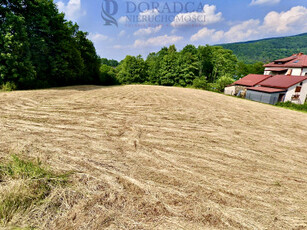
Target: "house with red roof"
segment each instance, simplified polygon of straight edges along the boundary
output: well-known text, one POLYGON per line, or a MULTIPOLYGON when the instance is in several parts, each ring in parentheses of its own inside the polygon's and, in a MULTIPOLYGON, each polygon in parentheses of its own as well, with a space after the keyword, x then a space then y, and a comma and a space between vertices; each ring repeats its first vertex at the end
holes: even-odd
POLYGON ((307 76, 298 76, 276 75, 263 81, 256 87, 251 87, 247 89, 246 95, 246 99, 248 99, 265 103, 274 104, 278 102, 285 102, 289 101, 293 103, 299 104, 303 104, 306 102, 307 90, 307 76))
POLYGON ((307 56, 302 53, 298 53, 286 58, 280 59, 265 65, 264 75, 254 74, 250 74, 233 83, 233 84, 225 88, 225 94, 241 96, 245 97, 248 99, 265 103, 274 104, 278 102, 285 102, 289 101, 293 103, 304 104, 307 100, 307 56))
POLYGON ((254 74, 250 74, 246 76, 245 77, 240 79, 234 83, 233 84, 233 85, 237 85, 249 87, 253 87, 259 84, 263 81, 273 76, 271 75, 266 75, 254 74))
POLYGON ((250 87, 254 87, 258 85, 263 81, 273 76, 269 75, 251 74, 248 75, 240 79, 229 86, 225 88, 224 93, 228 95, 236 95, 239 93, 244 95, 246 91, 246 89, 250 87))
POLYGON ((265 69, 264 75, 282 75, 303 76, 307 76, 307 56, 302 53, 297 53, 299 54, 293 54, 292 56, 274 61, 268 64, 264 65, 265 69))

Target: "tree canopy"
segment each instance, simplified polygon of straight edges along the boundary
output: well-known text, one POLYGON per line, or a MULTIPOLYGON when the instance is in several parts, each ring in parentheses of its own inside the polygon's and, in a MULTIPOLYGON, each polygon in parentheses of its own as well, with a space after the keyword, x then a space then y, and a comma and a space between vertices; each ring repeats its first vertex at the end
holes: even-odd
POLYGON ((99 73, 100 61, 92 42, 87 39, 87 33, 80 31, 78 25, 64 19, 64 14, 58 12, 56 5, 50 0, 2 0, 0 7, 0 66, 1 70, 0 81, 0 85, 9 82, 16 84, 18 88, 35 88, 78 84, 99 83, 99 73))
POLYGON ((222 47, 206 46, 200 46, 197 48, 192 45, 185 46, 181 51, 177 51, 175 44, 168 47, 164 47, 157 53, 153 52, 148 55, 145 61, 139 56, 135 57, 131 56, 127 56, 119 65, 116 69, 116 77, 119 83, 123 84, 142 83, 146 83, 169 86, 175 86, 188 87, 193 85, 197 88, 204 88, 210 84, 206 83, 215 83, 219 79, 225 75, 234 77, 236 73, 237 61, 236 56, 232 54, 232 51, 223 49, 222 47))

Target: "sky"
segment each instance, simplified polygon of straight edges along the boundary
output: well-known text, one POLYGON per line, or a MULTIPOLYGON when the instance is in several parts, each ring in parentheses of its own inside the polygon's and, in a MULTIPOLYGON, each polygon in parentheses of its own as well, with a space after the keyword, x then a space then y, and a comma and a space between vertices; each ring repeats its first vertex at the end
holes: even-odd
POLYGON ((164 46, 175 44, 179 50, 189 43, 196 46, 209 44, 210 45, 253 40, 258 39, 294 35, 307 32, 307 0, 187 0, 83 0, 54 0, 60 12, 64 12, 66 19, 78 23, 81 30, 89 33, 88 38, 94 42, 98 55, 110 59, 122 60, 127 55, 141 55, 145 58, 149 53, 158 51, 164 46))

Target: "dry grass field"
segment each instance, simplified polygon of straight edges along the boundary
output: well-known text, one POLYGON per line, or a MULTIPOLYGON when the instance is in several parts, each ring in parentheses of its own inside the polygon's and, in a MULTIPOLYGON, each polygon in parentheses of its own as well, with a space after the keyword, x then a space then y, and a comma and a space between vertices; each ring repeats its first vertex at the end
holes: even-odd
MULTIPOLYGON (((133 86, 111 87, 82 86, 46 90, 6 92, 0 93, 0 161, 5 162, 12 153, 28 159, 40 159, 44 165, 57 172, 72 172, 68 186, 56 188, 42 204, 32 207, 24 213, 16 212, 10 222, 2 226, 6 229, 10 226, 35 227, 42 229, 301 229, 307 229, 307 114, 199 90, 150 86, 133 86)), ((0 182, 0 189, 11 192, 9 182, 0 182)))

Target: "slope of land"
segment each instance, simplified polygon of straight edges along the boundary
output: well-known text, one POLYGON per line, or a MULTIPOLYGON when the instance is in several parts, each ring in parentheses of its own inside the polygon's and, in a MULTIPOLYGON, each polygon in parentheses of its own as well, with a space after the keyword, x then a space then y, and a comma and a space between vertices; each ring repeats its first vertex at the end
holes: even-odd
POLYGON ((248 63, 253 63, 259 61, 264 62, 268 62, 282 58, 290 56, 295 53, 304 52, 302 53, 307 53, 307 46, 306 48, 307 40, 307 33, 288 37, 272 38, 266 39, 253 41, 237 43, 223 44, 221 46, 227 49, 232 50, 239 60, 248 63))
POLYGON ((303 113, 199 90, 150 86, 97 87, 91 86, 82 86, 46 90, 0 93, 0 151, 2 160, 11 154, 21 151, 23 155, 33 158, 39 157, 43 163, 58 171, 73 171, 72 184, 68 190, 57 194, 61 209, 57 211, 47 207, 39 211, 34 209, 13 219, 11 224, 15 226, 35 226, 46 229, 303 229, 307 227, 307 141, 307 115, 303 113))

